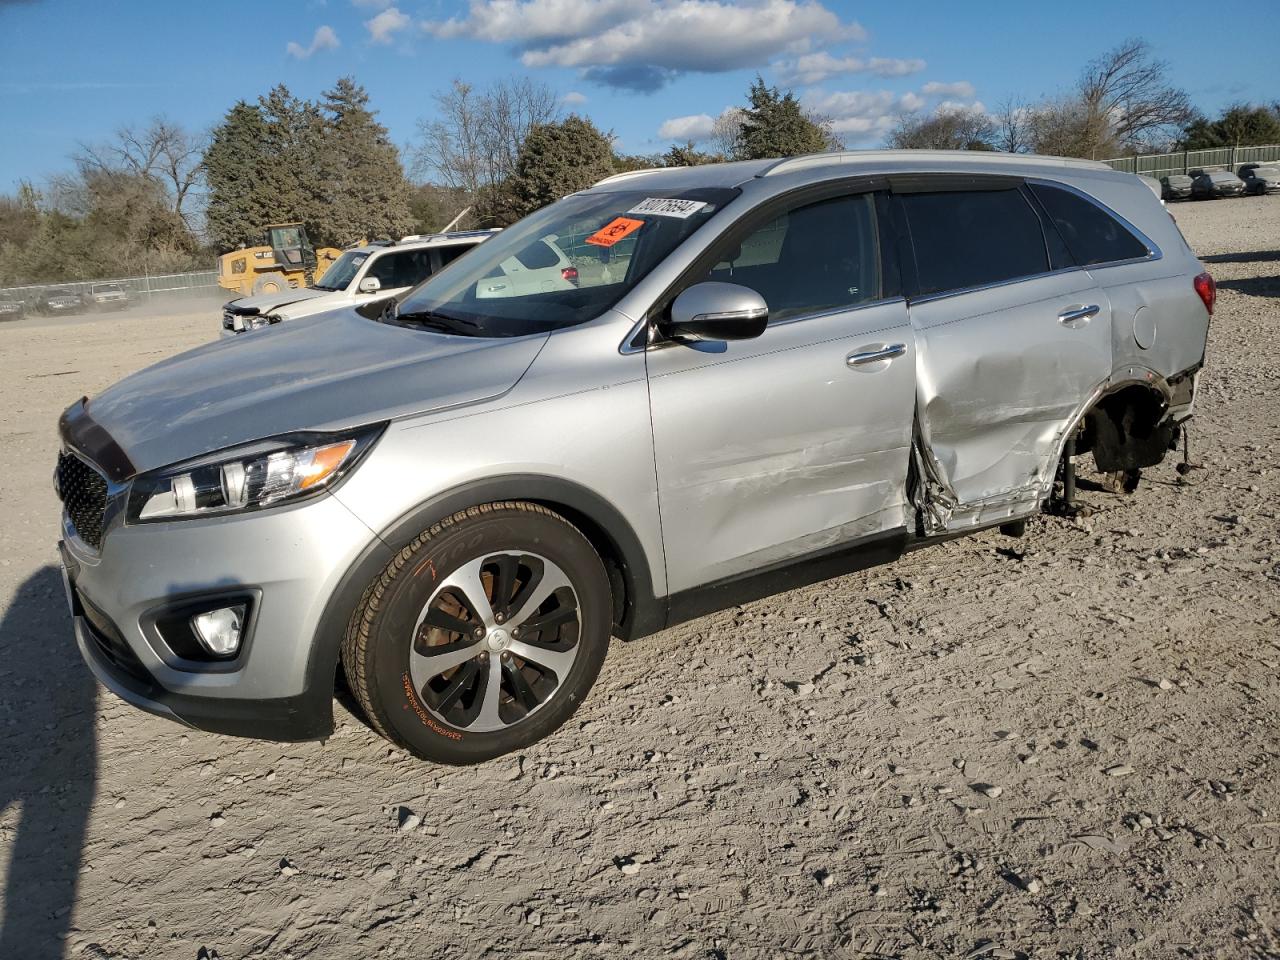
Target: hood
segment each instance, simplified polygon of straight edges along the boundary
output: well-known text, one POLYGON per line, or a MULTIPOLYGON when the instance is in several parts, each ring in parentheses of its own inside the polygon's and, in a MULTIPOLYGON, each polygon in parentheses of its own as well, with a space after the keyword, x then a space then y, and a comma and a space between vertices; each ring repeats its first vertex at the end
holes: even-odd
POLYGON ((353 310, 343 310, 208 344, 133 374, 87 402, 87 413, 114 439, 140 473, 242 443, 300 430, 334 430, 491 399, 510 390, 527 370, 549 335, 502 339, 469 338, 390 325, 365 319, 353 310))
POLYGON ((237 299, 226 304, 226 308, 238 313, 247 314, 265 313, 285 305, 332 295, 336 291, 322 290, 311 288, 299 288, 273 293, 266 293, 237 299))

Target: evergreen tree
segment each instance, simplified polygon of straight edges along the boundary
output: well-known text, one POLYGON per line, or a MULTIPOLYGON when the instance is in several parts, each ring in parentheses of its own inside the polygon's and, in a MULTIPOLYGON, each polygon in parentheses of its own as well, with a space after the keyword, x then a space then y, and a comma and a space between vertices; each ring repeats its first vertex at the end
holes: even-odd
POLYGON ((355 238, 399 237, 411 231, 413 222, 409 206, 409 189, 396 147, 390 140, 387 129, 377 121, 375 111, 370 110, 368 93, 349 76, 338 79, 334 89, 324 93, 325 142, 321 162, 321 180, 326 197, 324 215, 320 218, 325 236, 337 243, 349 242, 355 238))
POLYGON ((776 87, 768 87, 758 74, 750 88, 748 95, 749 105, 743 112, 734 151, 735 159, 744 160, 795 156, 829 150, 836 144, 829 129, 806 113, 791 90, 783 93, 776 87))
POLYGON ((1264 107, 1254 107, 1242 104, 1234 104, 1225 109, 1219 119, 1211 120, 1201 115, 1196 116, 1186 127, 1180 144, 1182 149, 1193 150, 1229 146, 1280 144, 1280 118, 1275 111, 1264 107))
POLYGON ((517 216, 523 216, 565 196, 590 186, 614 172, 611 139, 600 131, 590 120, 572 115, 563 121, 535 126, 521 146, 510 188, 513 202, 511 212, 517 216))
POLYGON ((266 124, 260 107, 241 101, 233 106, 224 119, 213 131, 211 142, 204 155, 205 176, 207 189, 206 224, 210 241, 220 253, 244 244, 252 246, 262 242, 263 229, 278 213, 274 199, 259 173, 265 164, 266 124))
POLYGON ((264 242, 264 228, 271 223, 302 222, 315 246, 342 245, 361 238, 404 235, 412 229, 408 188, 395 146, 390 141, 386 128, 376 121, 366 91, 349 78, 342 78, 324 97, 323 105, 295 97, 281 84, 253 104, 238 102, 215 130, 204 158, 208 190, 207 221, 211 240, 219 252, 264 242))
POLYGON ((270 222, 303 222, 313 243, 322 244, 336 240, 324 226, 329 198, 325 189, 323 156, 326 133, 324 119, 317 104, 293 96, 285 85, 280 84, 258 100, 265 126, 265 135, 258 161, 257 173, 275 212, 270 222))

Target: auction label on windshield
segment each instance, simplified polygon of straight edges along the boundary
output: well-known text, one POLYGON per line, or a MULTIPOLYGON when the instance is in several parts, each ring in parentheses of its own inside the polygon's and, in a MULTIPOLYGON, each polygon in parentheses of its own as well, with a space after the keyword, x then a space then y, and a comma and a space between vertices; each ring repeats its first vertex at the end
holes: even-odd
POLYGON ((590 236, 585 239, 584 243, 605 247, 610 247, 631 234, 643 226, 646 221, 619 217, 615 219, 590 236))
POLYGON ((682 219, 688 218, 706 206, 706 202, 669 198, 647 198, 630 210, 628 214, 639 215, 650 215, 674 217, 682 219))

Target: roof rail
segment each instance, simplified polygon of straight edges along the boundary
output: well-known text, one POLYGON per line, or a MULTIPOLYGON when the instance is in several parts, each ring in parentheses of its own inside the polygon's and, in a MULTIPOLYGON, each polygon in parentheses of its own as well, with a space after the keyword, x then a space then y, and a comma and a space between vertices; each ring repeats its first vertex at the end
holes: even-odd
POLYGON ((680 167, 662 167, 660 168, 645 168, 636 170, 626 171, 609 176, 597 182, 596 186, 633 178, 641 175, 648 174, 670 169, 677 169, 680 167))
POLYGON ((423 234, 408 235, 401 238, 400 243, 421 242, 443 239, 460 238, 485 235, 500 232, 501 228, 485 228, 481 229, 423 234))
POLYGON ((993 164, 1063 166, 1091 169, 1113 169, 1101 161, 1030 154, 1016 154, 993 151, 940 150, 909 150, 839 151, 801 156, 779 160, 755 176, 766 177, 819 166, 853 163, 862 160, 904 160, 966 162, 984 165, 993 164))

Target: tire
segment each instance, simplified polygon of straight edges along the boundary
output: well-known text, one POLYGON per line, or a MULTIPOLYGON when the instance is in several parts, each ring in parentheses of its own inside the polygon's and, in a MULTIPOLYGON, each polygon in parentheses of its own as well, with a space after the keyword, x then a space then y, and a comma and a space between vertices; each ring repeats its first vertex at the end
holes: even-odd
POLYGON ((350 621, 342 648, 342 662, 351 689, 375 730, 424 760, 454 765, 478 763, 528 746, 563 726, 585 697, 604 662, 612 627, 612 595, 603 563, 585 537, 565 519, 544 507, 524 502, 499 502, 469 508, 434 525, 400 552, 366 590, 350 621))
POLYGON ((288 281, 281 273, 268 273, 258 277, 253 283, 252 295, 260 295, 266 293, 277 293, 287 291, 290 287, 288 281))

